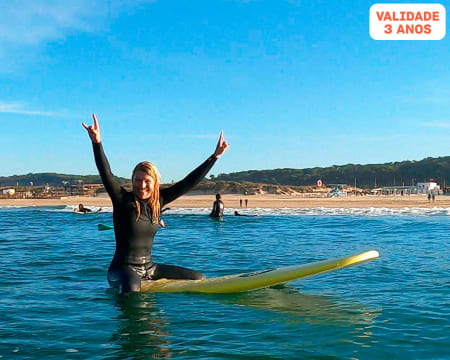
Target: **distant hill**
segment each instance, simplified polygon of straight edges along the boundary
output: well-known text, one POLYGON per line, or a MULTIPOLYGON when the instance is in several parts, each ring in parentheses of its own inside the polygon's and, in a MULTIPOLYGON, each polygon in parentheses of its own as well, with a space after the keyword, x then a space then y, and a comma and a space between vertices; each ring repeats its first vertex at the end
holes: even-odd
POLYGON ((383 186, 389 186, 415 183, 428 181, 431 177, 443 186, 445 180, 446 186, 450 185, 450 156, 445 157, 429 158, 418 161, 406 161, 380 164, 358 165, 359 164, 336 165, 329 167, 320 167, 301 169, 252 170, 219 175, 210 179, 213 181, 228 181, 261 183, 278 185, 297 186, 310 186, 316 183, 318 179, 322 180, 324 184, 335 184, 339 183, 353 185, 356 177, 357 186, 363 188, 371 188, 383 186))
MULTIPOLYGON (((5 177, 0 177, 0 186, 16 186, 18 182, 19 186, 29 186, 32 181, 34 186, 43 186, 47 184, 51 186, 59 187, 63 186, 63 181, 67 181, 70 185, 79 181, 80 180, 87 184, 102 184, 101 179, 99 175, 84 175, 86 176, 78 175, 65 174, 49 173, 31 173, 24 175, 16 175, 5 177)), ((119 177, 116 177, 117 181, 121 184, 129 183, 131 180, 119 177)))
MULTIPOLYGON (((442 185, 450 186, 450 156, 446 157, 428 158, 418 161, 407 161, 379 164, 360 165, 356 164, 298 169, 251 170, 226 174, 220 174, 216 177, 212 177, 209 182, 202 182, 195 190, 201 190, 209 192, 218 192, 222 190, 239 193, 246 189, 252 188, 251 192, 288 193, 292 191, 297 191, 301 189, 269 188, 262 188, 263 184, 282 185, 290 187, 307 186, 314 186, 317 180, 321 179, 325 185, 330 184, 347 184, 353 186, 356 178, 358 188, 371 188, 383 186, 401 185, 427 181, 432 178, 442 185), (252 187, 250 183, 257 183, 258 187, 252 187)), ((25 175, 16 175, 5 177, 0 177, 0 186, 16 186, 17 182, 21 186, 29 186, 32 181, 35 187, 47 184, 58 187, 62 186, 64 181, 75 184, 79 179, 85 183, 101 184, 100 175, 74 175, 51 173, 40 173, 34 174, 30 173, 25 175)), ((120 184, 130 184, 130 179, 115 177, 120 184)))
POLYGON ((212 195, 217 193, 228 194, 246 194, 250 195, 259 194, 292 195, 303 193, 327 193, 327 188, 318 188, 310 186, 298 187, 300 186, 288 186, 268 184, 262 184, 251 182, 216 181, 201 181, 190 193, 191 195, 196 194, 210 194, 212 195))

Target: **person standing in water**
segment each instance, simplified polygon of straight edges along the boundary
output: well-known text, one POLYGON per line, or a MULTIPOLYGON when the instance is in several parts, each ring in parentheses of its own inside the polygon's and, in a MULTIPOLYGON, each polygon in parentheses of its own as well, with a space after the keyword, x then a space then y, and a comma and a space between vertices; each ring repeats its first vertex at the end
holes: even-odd
POLYGON ((224 209, 224 205, 221 199, 221 196, 219 192, 217 195, 216 193, 216 199, 214 203, 213 204, 213 208, 209 216, 213 218, 222 218, 223 216, 224 209))
POLYGON ((132 172, 132 191, 127 190, 120 186, 113 176, 102 146, 98 119, 93 114, 93 125, 89 126, 82 124, 87 131, 92 143, 95 160, 100 176, 113 205, 113 218, 116 246, 115 253, 108 270, 108 281, 111 287, 115 288, 124 293, 141 291, 141 280, 176 279, 194 280, 203 279, 204 275, 196 271, 178 266, 153 263, 151 254, 153 242, 159 224, 161 208, 190 190, 203 179, 219 157, 227 150, 228 146, 221 131, 215 152, 205 161, 182 180, 165 189, 160 189, 160 175, 158 170, 151 162, 145 161, 138 163, 132 172))

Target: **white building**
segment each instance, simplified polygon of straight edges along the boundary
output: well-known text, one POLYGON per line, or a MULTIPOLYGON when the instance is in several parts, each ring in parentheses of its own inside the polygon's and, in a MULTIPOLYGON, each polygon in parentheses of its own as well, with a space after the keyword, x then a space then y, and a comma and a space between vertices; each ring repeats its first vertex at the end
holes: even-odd
POLYGON ((419 192, 419 193, 426 194, 432 191, 437 193, 440 192, 440 187, 435 181, 431 181, 429 182, 418 182, 416 186, 419 192))
POLYGON ((15 194, 15 190, 14 188, 11 188, 7 189, 3 189, 3 195, 9 195, 11 196, 15 194))
POLYGON ((415 186, 388 186, 384 187, 371 190, 371 193, 377 195, 409 195, 418 194, 420 193, 417 187, 415 186))
POLYGON ((432 179, 428 182, 420 182, 413 186, 387 186, 371 190, 372 193, 376 195, 424 195, 432 193, 437 194, 441 194, 441 189, 439 185, 432 179))

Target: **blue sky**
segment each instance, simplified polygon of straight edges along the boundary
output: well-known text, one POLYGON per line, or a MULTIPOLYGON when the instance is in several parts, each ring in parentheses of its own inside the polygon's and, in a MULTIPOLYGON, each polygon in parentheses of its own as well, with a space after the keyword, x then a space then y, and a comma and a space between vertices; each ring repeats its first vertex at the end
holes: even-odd
POLYGON ((369 36, 369 11, 373 1, 256 1, 222 0, 100 1, 38 1, 17 0, 0 2, 0 145, 2 149, 0 176, 38 172, 96 174, 89 138, 81 126, 82 121, 91 122, 91 113, 96 112, 100 123, 104 147, 115 175, 128 177, 137 161, 150 160, 158 166, 165 182, 181 178, 213 152, 221 128, 231 146, 210 173, 215 174, 253 169, 300 168, 351 163, 361 164, 421 159, 427 156, 449 156, 450 116, 450 52, 449 35, 439 41, 374 41, 369 36))

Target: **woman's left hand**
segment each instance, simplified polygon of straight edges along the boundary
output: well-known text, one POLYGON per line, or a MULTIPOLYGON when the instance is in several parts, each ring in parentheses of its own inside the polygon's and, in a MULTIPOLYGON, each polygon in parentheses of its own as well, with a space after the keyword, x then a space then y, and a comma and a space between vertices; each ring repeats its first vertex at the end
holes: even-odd
POLYGON ((221 131, 219 138, 214 154, 215 157, 218 158, 226 151, 229 145, 228 144, 225 140, 223 136, 223 131, 221 131))

